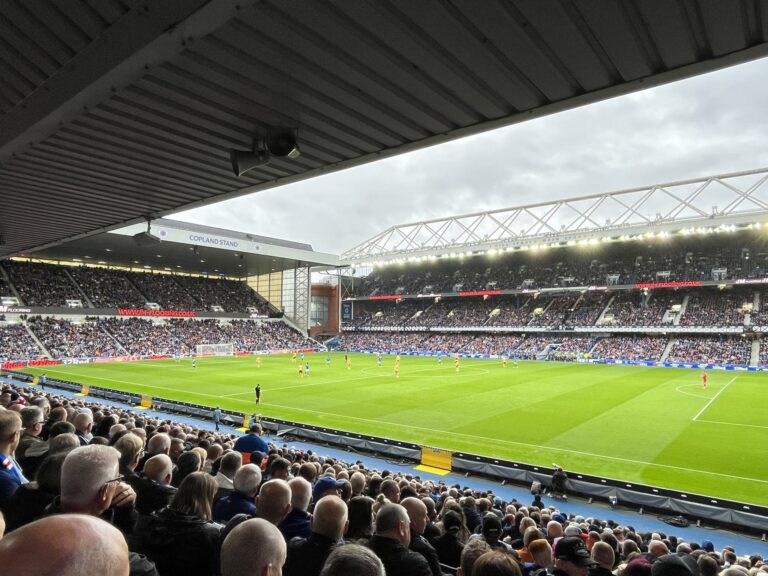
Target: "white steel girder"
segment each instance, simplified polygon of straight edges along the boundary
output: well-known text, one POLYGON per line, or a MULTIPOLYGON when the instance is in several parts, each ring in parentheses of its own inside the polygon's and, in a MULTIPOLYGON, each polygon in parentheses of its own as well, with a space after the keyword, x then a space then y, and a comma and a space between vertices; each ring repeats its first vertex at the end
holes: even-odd
POLYGON ((671 232, 687 228, 743 225, 768 219, 768 168, 753 170, 552 201, 393 226, 342 254, 341 259, 351 264, 361 264, 381 260, 437 255, 468 249, 502 249, 541 243, 563 242, 665 231, 671 232))

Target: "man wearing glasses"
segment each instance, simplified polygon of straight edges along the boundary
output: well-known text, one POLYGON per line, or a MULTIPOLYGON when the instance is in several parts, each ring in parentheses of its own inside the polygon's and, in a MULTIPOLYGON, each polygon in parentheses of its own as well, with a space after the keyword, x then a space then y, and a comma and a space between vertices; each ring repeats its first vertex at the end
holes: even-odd
POLYGON ((42 409, 36 406, 31 406, 22 409, 20 413, 22 424, 24 429, 15 455, 18 461, 23 462, 28 448, 43 441, 40 437, 45 421, 42 409))
POLYGON ((61 474, 60 510, 51 509, 51 512, 78 513, 101 517, 110 522, 126 534, 130 534, 136 521, 136 514, 134 506, 136 494, 119 473, 119 460, 120 454, 115 448, 101 445, 80 446, 68 454, 63 463, 61 474))

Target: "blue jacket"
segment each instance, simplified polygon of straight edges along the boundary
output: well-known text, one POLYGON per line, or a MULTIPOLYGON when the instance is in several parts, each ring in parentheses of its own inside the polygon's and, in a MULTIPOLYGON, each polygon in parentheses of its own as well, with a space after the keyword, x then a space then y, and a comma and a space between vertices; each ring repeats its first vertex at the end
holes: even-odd
POLYGON ((307 512, 293 507, 290 512, 278 526, 287 543, 294 537, 308 538, 312 534, 311 529, 311 515, 307 512))
POLYGON ((254 516, 256 512, 256 507, 253 498, 248 498, 241 493, 234 491, 228 495, 221 498, 215 502, 213 510, 213 517, 214 521, 222 523, 228 522, 231 518, 240 513, 246 514, 250 516, 254 516))
POLYGON ((267 455, 269 451, 268 443, 258 435, 254 433, 249 433, 237 439, 234 446, 234 450, 240 452, 249 454, 255 451, 259 451, 267 455))
POLYGON ((0 453, 0 510, 2 510, 11 499, 19 487, 28 482, 22 473, 21 469, 12 457, 0 453))

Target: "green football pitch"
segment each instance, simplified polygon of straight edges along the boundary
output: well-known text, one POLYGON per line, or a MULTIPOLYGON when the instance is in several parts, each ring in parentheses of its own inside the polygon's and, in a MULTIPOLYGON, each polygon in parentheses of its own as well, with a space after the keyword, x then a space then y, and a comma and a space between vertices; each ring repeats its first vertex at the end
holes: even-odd
POLYGON ((536 362, 525 362, 504 368, 499 361, 462 359, 458 373, 448 357, 439 366, 435 358, 403 357, 400 378, 394 378, 392 355, 378 368, 375 355, 353 354, 351 369, 345 368, 342 353, 333 353, 330 366, 325 366, 325 354, 310 354, 311 374, 301 379, 289 356, 264 356, 259 368, 254 357, 212 357, 199 359, 194 369, 189 359, 45 367, 27 371, 88 384, 241 411, 442 448, 546 466, 557 463, 572 473, 584 473, 768 506, 768 376, 761 373, 709 371, 709 387, 704 390, 698 370, 536 362), (257 382, 262 386, 262 403, 256 408, 253 389, 257 382))

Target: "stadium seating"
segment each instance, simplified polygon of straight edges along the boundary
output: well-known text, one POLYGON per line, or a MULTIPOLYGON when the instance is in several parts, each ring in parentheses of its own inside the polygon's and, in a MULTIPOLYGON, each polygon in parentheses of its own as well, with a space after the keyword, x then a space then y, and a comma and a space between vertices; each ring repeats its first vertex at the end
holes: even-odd
POLYGON ((433 261, 378 268, 365 277, 357 278, 350 290, 356 296, 391 294, 422 294, 456 292, 463 290, 539 288, 578 286, 624 285, 649 282, 724 280, 759 278, 766 275, 768 268, 761 236, 750 230, 731 235, 677 237, 672 241, 648 241, 614 242, 595 246, 543 249, 483 256, 441 259, 433 261))
MULTIPOLYGON (((58 266, 49 264, 11 260, 2 264, 24 305, 45 307, 66 306, 68 300, 80 300, 85 308, 144 308, 148 302, 156 303, 164 310, 212 310, 218 306, 226 312, 243 312, 252 311, 265 316, 270 311, 267 303, 244 282, 219 278, 208 278, 145 272, 134 272, 90 266, 58 266)), ((10 285, 0 276, 0 296, 13 296, 10 285)))

